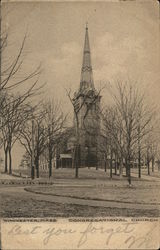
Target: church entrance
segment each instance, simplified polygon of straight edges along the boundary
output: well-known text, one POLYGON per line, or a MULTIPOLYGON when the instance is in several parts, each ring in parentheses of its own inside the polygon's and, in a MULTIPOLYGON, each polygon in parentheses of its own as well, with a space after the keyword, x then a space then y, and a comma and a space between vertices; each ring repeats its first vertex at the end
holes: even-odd
POLYGON ((97 156, 93 154, 89 154, 88 156, 87 154, 86 161, 86 167, 90 167, 88 168, 92 167, 96 167, 97 165, 97 156))

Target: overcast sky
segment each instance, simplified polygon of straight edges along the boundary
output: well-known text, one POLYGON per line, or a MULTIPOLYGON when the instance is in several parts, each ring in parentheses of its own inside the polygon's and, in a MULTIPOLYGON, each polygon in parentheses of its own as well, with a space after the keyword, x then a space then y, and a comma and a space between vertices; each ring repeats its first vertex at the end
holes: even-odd
MULTIPOLYGON (((84 42, 85 28, 85 23, 88 22, 93 71, 95 86, 97 88, 106 81, 110 81, 114 82, 114 79, 127 77, 138 80, 140 87, 144 87, 148 94, 148 100, 154 100, 156 104, 160 106, 159 49, 159 38, 158 1, 123 1, 115 2, 111 1, 101 2, 62 2, 64 3, 44 2, 11 3, 6 4, 2 10, 5 15, 4 21, 4 25, 9 27, 10 54, 14 55, 19 47, 24 36, 27 30, 27 40, 25 48, 26 55, 25 62, 25 71, 29 70, 41 62, 44 69, 40 80, 47 82, 46 90, 44 96, 48 96, 61 99, 65 111, 72 108, 66 96, 64 88, 72 87, 73 91, 78 89, 80 81, 80 75, 84 42)), ((106 89, 102 94, 105 104, 109 97, 106 89)))

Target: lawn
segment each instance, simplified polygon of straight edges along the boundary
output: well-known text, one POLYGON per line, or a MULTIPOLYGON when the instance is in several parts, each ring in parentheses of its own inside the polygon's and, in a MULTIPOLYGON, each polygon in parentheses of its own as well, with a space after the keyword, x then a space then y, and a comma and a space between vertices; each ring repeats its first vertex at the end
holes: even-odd
POLYGON ((108 182, 105 186, 105 183, 99 182, 102 183, 98 185, 84 186, 86 185, 85 181, 83 187, 82 181, 80 186, 75 186, 71 184, 68 184, 68 186, 59 186, 61 185, 56 186, 52 185, 53 186, 37 187, 29 187, 28 190, 39 193, 54 195, 73 197, 87 199, 103 200, 123 202, 131 203, 136 204, 140 203, 147 204, 160 204, 160 183, 155 183, 153 182, 151 183, 147 181, 143 181, 143 186, 141 182, 136 182, 136 183, 133 187, 129 188, 125 183, 125 181, 120 182, 116 181, 108 181, 108 182))
MULTIPOLYGON (((106 173, 104 170, 105 169, 100 168, 97 170, 94 168, 89 168, 91 169, 85 168, 80 168, 79 171, 79 178, 82 179, 92 179, 105 180, 110 178, 110 171, 108 168, 106 173)), ((64 168, 54 169, 53 167, 52 175, 52 179, 71 179, 75 177, 75 169, 69 168, 64 168)), ((26 176, 30 177, 30 170, 14 170, 13 173, 19 176, 21 171, 22 176, 26 176)), ((40 171, 40 178, 48 178, 48 171, 40 171)), ((158 170, 156 168, 155 172, 150 172, 150 175, 152 176, 159 177, 160 179, 160 171, 156 171, 158 170)), ((132 180, 136 180, 136 177, 138 177, 138 171, 137 169, 133 169, 130 171, 134 173, 134 178, 132 175, 132 180)), ((142 175, 143 173, 146 177, 147 175, 147 169, 142 169, 142 175)), ((119 176, 115 176, 114 173, 114 168, 113 170, 113 178, 118 180, 119 178, 119 176)), ((124 169, 124 173, 125 175, 125 171, 124 169)))
POLYGON ((84 168, 86 169, 79 169, 79 178, 77 179, 74 178, 74 169, 59 169, 54 170, 53 175, 53 180, 56 185, 47 186, 41 187, 32 187, 28 189, 37 192, 52 195, 64 196, 81 198, 86 199, 106 200, 113 201, 126 202, 130 202, 134 204, 140 203, 149 204, 160 204, 160 179, 157 178, 157 181, 153 180, 145 180, 134 177, 132 177, 132 187, 129 189, 128 184, 126 177, 124 177, 121 179, 117 176, 113 175, 113 179, 110 179, 109 174, 101 170, 90 169, 84 168))
POLYGON ((95 207, 78 205, 68 204, 61 204, 53 202, 48 202, 41 200, 37 200, 31 196, 30 198, 24 196, 16 195, 15 196, 11 195, 6 195, 1 194, 0 197, 1 202, 0 209, 0 217, 2 218, 11 217, 9 218, 16 217, 24 217, 26 218, 31 217, 35 218, 54 217, 96 217, 117 216, 115 217, 124 216, 128 216, 135 217, 140 216, 145 217, 143 216, 150 217, 158 217, 160 212, 156 209, 151 210, 135 209, 126 209, 107 207, 109 208, 95 207))
MULTIPOLYGON (((81 216, 85 217, 92 216, 147 216, 159 216, 158 204, 160 204, 160 183, 159 179, 155 180, 145 180, 134 177, 132 179, 132 187, 129 187, 126 177, 120 178, 114 175, 112 181, 109 177, 109 170, 106 174, 103 170, 87 169, 79 169, 79 179, 74 179, 74 169, 54 169, 52 180, 54 184, 52 185, 37 185, 37 184, 25 187, 31 192, 20 191, 23 185, 19 186, 11 186, 5 187, 3 184, 0 190, 0 217, 64 217, 81 216), (76 197, 82 199, 88 199, 101 200, 114 201, 126 203, 131 203, 130 208, 120 208, 120 206, 112 207, 111 203, 106 207, 97 207, 85 205, 67 204, 56 203, 53 199, 45 199, 46 195, 52 196, 56 195, 57 196, 76 197), (139 209, 137 209, 136 204, 150 204, 150 210, 146 206, 143 210, 143 205, 140 205, 139 209), (39 198, 37 198, 36 192, 40 193, 39 198)), ((49 180, 43 177, 39 180, 49 180)))

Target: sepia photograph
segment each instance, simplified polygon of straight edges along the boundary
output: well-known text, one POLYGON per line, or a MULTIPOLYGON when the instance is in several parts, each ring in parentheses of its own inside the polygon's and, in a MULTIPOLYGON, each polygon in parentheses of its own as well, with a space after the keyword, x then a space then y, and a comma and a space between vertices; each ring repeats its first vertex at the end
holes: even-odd
MULTIPOLYGON (((3 223, 8 220, 26 221, 31 219, 50 220, 86 220, 99 218, 106 223, 105 218, 110 218, 140 220, 158 220, 160 212, 160 76, 160 2, 155 0, 141 1, 104 1, 2 1, 0 17, 1 26, 0 35, 0 53, 1 57, 0 66, 0 218, 3 223)), ((126 249, 144 249, 143 241, 137 244, 131 243, 130 238, 125 240, 126 249)), ((24 231, 16 227, 11 228, 8 221, 8 234, 21 235, 24 231)), ((86 234, 75 245, 79 249, 85 248, 86 234)), ((90 229, 92 233, 100 230, 94 227, 90 229)), ((147 249, 154 249, 149 245, 145 245, 147 249)), ((69 246, 66 242, 68 249, 77 249, 69 246)), ((128 225, 122 232, 129 230, 128 225)), ((104 249, 116 249, 111 246, 104 249)), ((31 249, 48 249, 39 247, 31 249)), ((103 248, 99 245, 96 249, 103 248)))

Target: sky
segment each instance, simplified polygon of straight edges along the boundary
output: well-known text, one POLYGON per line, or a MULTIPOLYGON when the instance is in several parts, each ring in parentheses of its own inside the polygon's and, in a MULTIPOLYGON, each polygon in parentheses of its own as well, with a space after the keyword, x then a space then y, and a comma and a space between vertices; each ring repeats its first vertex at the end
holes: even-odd
MULTIPOLYGON (((65 89, 71 88, 73 92, 79 88, 83 51, 86 21, 88 22, 89 36, 91 52, 94 81, 95 87, 98 89, 109 81, 113 86, 116 79, 130 79, 138 82, 139 87, 146 91, 148 102, 154 102, 160 109, 160 80, 159 69, 160 65, 159 58, 159 43, 160 33, 159 29, 160 25, 158 2, 153 0, 145 1, 138 1, 115 1, 93 2, 11 2, 3 4, 2 12, 3 20, 3 26, 9 30, 9 55, 14 58, 22 42, 24 35, 27 34, 25 49, 25 56, 24 65, 21 74, 34 69, 41 61, 43 70, 41 76, 40 83, 46 82, 42 98, 52 98, 60 100, 64 111, 72 113, 72 106, 66 95, 65 89)), ((106 87, 102 93, 102 101, 106 104, 110 101, 110 96, 106 87)), ((19 163, 19 158, 14 157, 15 166, 19 163)), ((13 151, 17 156, 20 149, 15 148, 13 151)))

